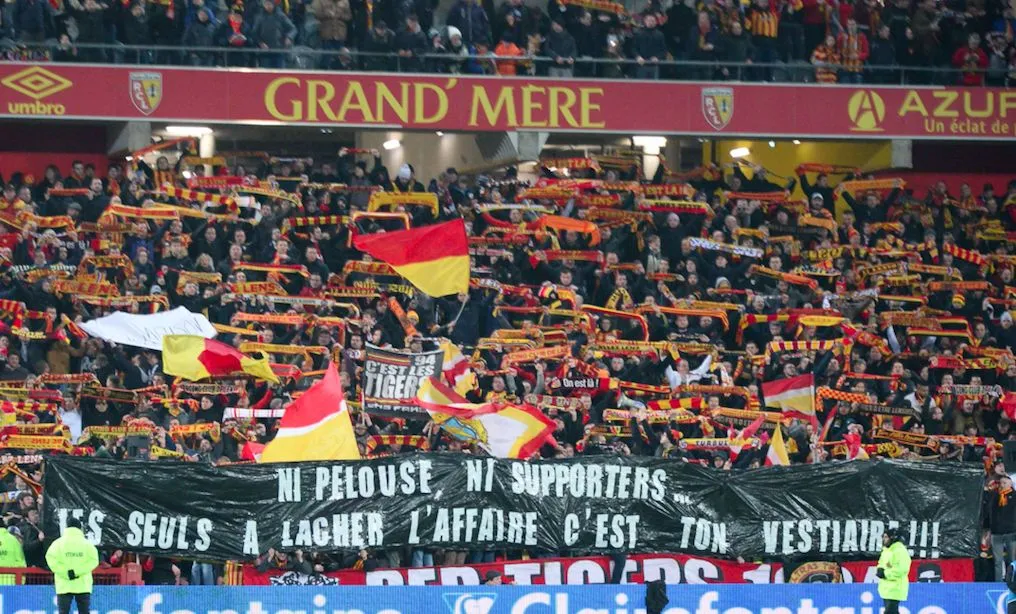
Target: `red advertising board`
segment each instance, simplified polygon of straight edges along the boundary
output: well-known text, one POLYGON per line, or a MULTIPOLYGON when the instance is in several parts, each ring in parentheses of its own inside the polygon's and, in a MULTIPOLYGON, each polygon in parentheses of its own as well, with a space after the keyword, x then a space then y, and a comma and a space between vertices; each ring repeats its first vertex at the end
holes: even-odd
MULTIPOLYGON (((278 570, 260 572, 251 565, 244 566, 243 581, 244 585, 324 583, 348 585, 475 585, 483 583, 488 572, 495 571, 503 575, 504 582, 522 585, 601 584, 610 581, 611 562, 608 557, 537 559, 457 566, 389 569, 368 572, 351 570, 333 572, 313 577, 278 570)), ((863 561, 841 563, 809 562, 796 565, 788 574, 783 565, 776 563, 745 563, 672 554, 630 555, 625 562, 621 583, 641 583, 662 578, 669 584, 734 583, 764 584, 792 582, 829 582, 837 578, 841 582, 874 582, 876 577, 876 563, 863 561)), ((973 565, 971 559, 937 559, 933 560, 915 560, 911 568, 911 582, 973 582, 973 565)))
POLYGON ((436 76, 371 73, 339 73, 0 63, 0 117, 18 118, 188 121, 192 122, 364 127, 394 129, 478 131, 570 131, 718 136, 849 138, 980 139, 1008 140, 1016 134, 1016 90, 984 88, 876 87, 831 85, 700 83, 618 80, 558 80, 535 78, 436 76))

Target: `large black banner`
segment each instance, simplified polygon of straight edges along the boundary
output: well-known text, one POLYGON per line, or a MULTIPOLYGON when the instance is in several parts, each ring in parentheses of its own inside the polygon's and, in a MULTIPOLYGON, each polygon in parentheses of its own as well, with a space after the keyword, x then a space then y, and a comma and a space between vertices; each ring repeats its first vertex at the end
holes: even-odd
POLYGON ((417 354, 384 350, 375 346, 368 345, 363 374, 363 408, 367 413, 385 416, 429 420, 429 414, 413 402, 423 380, 440 375, 443 359, 443 351, 439 350, 417 354))
POLYGON ((860 461, 763 469, 736 475, 682 462, 647 458, 597 456, 555 461, 528 462, 447 454, 423 454, 355 462, 246 465, 219 468, 175 462, 112 461, 78 456, 47 459, 44 488, 44 531, 56 535, 69 514, 82 520, 89 538, 102 546, 207 559, 250 559, 272 547, 285 550, 303 549, 328 552, 409 546, 528 549, 550 552, 675 552, 759 560, 827 557, 839 560, 874 557, 880 549, 884 527, 899 525, 916 558, 976 557, 983 469, 973 466, 885 461, 860 461))

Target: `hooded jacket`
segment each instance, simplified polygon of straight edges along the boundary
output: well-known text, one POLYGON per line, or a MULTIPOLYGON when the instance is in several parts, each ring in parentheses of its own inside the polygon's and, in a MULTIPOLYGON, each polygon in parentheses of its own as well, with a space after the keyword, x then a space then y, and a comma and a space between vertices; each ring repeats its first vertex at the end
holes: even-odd
POLYGON ((885 577, 878 580, 878 592, 882 599, 901 601, 906 601, 908 594, 911 559, 906 547, 898 538, 888 546, 882 549, 877 566, 883 569, 885 577))
MULTIPOLYGON (((26 562, 22 546, 18 539, 6 529, 0 528, 0 566, 5 567, 12 568, 26 567, 26 562)), ((15 584, 15 575, 0 575, 0 585, 11 585, 15 584)))
POLYGON ((92 589, 92 572, 98 565, 99 561, 96 547, 87 541, 81 529, 74 527, 67 527, 60 538, 53 542, 46 554, 46 561, 53 574, 56 594, 73 594, 90 593, 92 589), (75 578, 71 579, 69 575, 70 570, 74 572, 75 578))

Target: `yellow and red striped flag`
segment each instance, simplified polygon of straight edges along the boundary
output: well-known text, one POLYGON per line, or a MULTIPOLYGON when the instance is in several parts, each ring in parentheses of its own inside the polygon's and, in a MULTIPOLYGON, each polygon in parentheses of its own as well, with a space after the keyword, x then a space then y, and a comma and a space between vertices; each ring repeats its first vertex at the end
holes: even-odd
POLYGON ((779 407, 785 415, 808 419, 817 429, 818 424, 814 401, 815 394, 813 373, 762 383, 762 393, 767 407, 779 407))
POLYGON ((356 236, 353 241, 355 248, 389 264, 400 275, 426 294, 435 297, 467 292, 469 287, 470 267, 466 234, 463 219, 414 229, 356 236))
POLYGON ((782 429, 778 424, 769 443, 769 448, 766 455, 765 466, 789 466, 790 462, 789 458, 782 434, 782 429))
POLYGON ((286 409, 274 439, 267 444, 261 452, 258 463, 277 462, 343 460, 359 460, 360 456, 348 409, 344 397, 341 382, 334 363, 330 363, 323 378, 315 383, 286 409))
POLYGON ((491 403, 477 404, 468 403, 453 390, 431 376, 421 384, 417 397, 417 404, 428 411, 435 423, 451 436, 466 443, 479 445, 495 457, 525 459, 534 455, 553 433, 556 425, 537 409, 528 405, 498 404, 491 403))
POLYGON ((231 346, 221 342, 195 335, 166 335, 162 337, 163 371, 167 374, 194 381, 211 377, 244 372, 274 383, 280 382, 269 364, 267 356, 256 357, 247 356, 231 346))
POLYGON ((454 389, 456 393, 464 396, 476 387, 477 379, 475 374, 470 367, 470 362, 463 354, 457 345, 446 340, 441 342, 441 348, 444 352, 442 368, 442 374, 446 383, 454 389))

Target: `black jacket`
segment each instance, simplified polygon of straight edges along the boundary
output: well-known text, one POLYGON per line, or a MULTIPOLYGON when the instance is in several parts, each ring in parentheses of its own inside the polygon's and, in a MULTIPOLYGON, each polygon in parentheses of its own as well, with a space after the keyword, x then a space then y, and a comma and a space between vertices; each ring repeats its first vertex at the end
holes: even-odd
POLYGON ((85 43, 102 43, 106 42, 106 18, 104 10, 80 10, 70 7, 69 12, 74 16, 77 23, 79 31, 78 42, 85 43))
POLYGON ((662 32, 656 28, 651 29, 641 29, 636 35, 634 39, 633 51, 637 56, 645 59, 654 58, 661 60, 665 59, 667 52, 666 40, 662 32))
POLYGON ((754 52, 754 48, 750 40, 750 36, 742 32, 740 36, 726 35, 722 38, 722 56, 724 61, 735 63, 743 63, 748 60, 753 58, 754 52))
POLYGON ((891 39, 887 41, 877 38, 871 42, 868 64, 876 66, 890 66, 895 64, 897 59, 896 49, 891 39))
POLYGON ((993 535, 1003 535, 1016 533, 1016 492, 1010 492, 1007 498, 1006 505, 1000 505, 1000 494, 996 492, 991 494, 991 498, 988 503, 988 508, 989 526, 993 535))
POLYGON ((269 48, 276 49, 283 48, 283 41, 288 38, 291 42, 295 37, 297 31, 291 20, 278 9, 270 14, 264 13, 258 17, 252 29, 252 35, 257 43, 265 43, 269 48))
POLYGON ((123 27, 119 33, 123 44, 138 46, 145 45, 152 45, 153 39, 147 13, 143 11, 140 16, 135 16, 129 12, 124 18, 123 27))
POLYGON ((215 31, 215 25, 209 21, 203 22, 196 20, 186 28, 182 41, 182 44, 187 47, 210 47, 214 45, 215 31))
POLYGON ((585 56, 587 57, 598 58, 602 57, 606 44, 606 39, 595 23, 589 26, 585 26, 581 24, 577 24, 572 31, 576 46, 577 54, 581 57, 585 56))
POLYGON ((566 59, 576 57, 577 47, 574 37, 566 31, 563 30, 559 33, 552 30, 548 34, 544 46, 544 55, 553 58, 561 57, 566 59))

